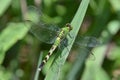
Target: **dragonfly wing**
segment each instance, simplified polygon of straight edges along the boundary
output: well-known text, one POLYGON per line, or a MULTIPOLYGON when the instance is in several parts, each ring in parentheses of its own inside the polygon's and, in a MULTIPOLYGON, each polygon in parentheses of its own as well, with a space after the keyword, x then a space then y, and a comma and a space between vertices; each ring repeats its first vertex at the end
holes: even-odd
POLYGON ((79 46, 88 47, 92 47, 90 48, 95 47, 101 44, 100 43, 95 37, 89 36, 85 36, 87 37, 77 37, 76 42, 75 40, 75 45, 79 46))
POLYGON ((50 44, 52 44, 56 38, 59 31, 59 27, 55 26, 57 25, 49 24, 45 23, 42 19, 42 14, 43 16, 42 12, 35 7, 34 6, 30 6, 28 9, 28 13, 26 13, 30 16, 25 17, 25 21, 30 23, 31 25, 30 32, 34 34, 37 38, 43 42, 50 44), (32 13, 34 14, 31 14, 32 13))
POLYGON ((51 25, 50 24, 48 28, 47 26, 49 25, 45 24, 39 23, 41 24, 37 25, 33 24, 31 27, 30 32, 32 32, 37 38, 43 42, 50 44, 54 43, 55 40, 58 34, 59 31, 60 30, 51 25))
POLYGON ((91 59, 91 60, 95 60, 95 57, 92 51, 91 51, 93 47, 99 46, 100 44, 100 43, 95 37, 89 36, 84 36, 86 37, 81 36, 77 36, 77 37, 73 46, 75 46, 72 48, 76 50, 75 51, 76 53, 80 53, 81 54, 77 54, 77 56, 78 60, 81 56, 82 54, 83 56, 82 55, 82 59, 84 59, 86 57, 87 59, 87 57, 91 59), (89 55, 90 55, 90 56, 89 57, 89 55), (83 55, 83 54, 84 54, 84 55, 83 55), (84 58, 83 57, 84 56, 84 58))

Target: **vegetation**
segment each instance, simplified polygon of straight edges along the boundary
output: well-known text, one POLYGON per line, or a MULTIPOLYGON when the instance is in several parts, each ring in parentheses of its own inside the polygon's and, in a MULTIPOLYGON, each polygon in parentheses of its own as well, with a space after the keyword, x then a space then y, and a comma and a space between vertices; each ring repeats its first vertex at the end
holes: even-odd
MULTIPOLYGON (((120 49, 119 51, 120 45, 120 9, 119 0, 34 0, 1 0, 0 3, 1 3, 0 8, 0 80, 120 80, 120 72, 119 74, 120 66, 120 49), (44 15, 43 20, 47 23, 52 24, 56 24, 61 28, 67 23, 71 23, 72 28, 74 29, 70 32, 71 38, 68 38, 68 46, 63 48, 57 49, 51 57, 50 59, 45 65, 41 72, 38 71, 38 67, 41 62, 43 58, 48 52, 52 45, 53 44, 47 44, 40 41, 30 32, 29 33, 30 26, 31 24, 27 23, 29 25, 26 25, 24 19, 29 16, 26 15, 27 11, 27 9, 30 5, 38 7, 38 11, 42 11, 44 15), (89 36, 96 37, 98 41, 100 44, 94 47, 79 47, 74 46, 76 41, 75 38, 80 36, 85 37, 85 36, 89 36), (25 26, 29 26, 27 29, 25 26)), ((31 18, 34 22, 38 22, 38 17, 31 17, 31 18)), ((34 14, 33 14, 33 16, 39 16, 34 14)), ((96 44, 91 44, 94 45, 96 44)))

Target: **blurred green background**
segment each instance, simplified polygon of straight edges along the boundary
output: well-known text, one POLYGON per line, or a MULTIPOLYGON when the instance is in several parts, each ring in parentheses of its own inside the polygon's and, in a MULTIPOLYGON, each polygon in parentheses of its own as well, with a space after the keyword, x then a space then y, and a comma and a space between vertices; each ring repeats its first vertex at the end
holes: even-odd
MULTIPOLYGON (((52 61, 55 56, 56 55, 53 55, 45 66, 37 79, 35 78, 38 63, 40 54, 43 53, 43 57, 46 55, 49 50, 51 46, 50 44, 45 44, 40 41, 30 33, 28 29, 24 27, 24 22, 23 18, 25 17, 26 8, 31 5, 39 7, 39 11, 40 9, 46 16, 44 20, 48 23, 52 24, 56 24, 61 27, 63 27, 66 23, 71 22, 81 2, 81 0, 0 0, 0 54, 0 80, 43 80, 52 61)), ((120 0, 90 0, 90 2, 85 16, 81 27, 79 31, 78 35, 82 35, 93 36, 97 38, 101 43, 101 45, 92 49, 92 54, 94 55, 90 55, 87 59, 79 53, 80 55, 76 57, 76 49, 72 49, 69 56, 68 56, 67 60, 62 69, 60 75, 59 80, 120 80, 120 4, 120 0), (80 62, 84 57, 85 61, 81 62, 80 62), (96 59, 91 59, 91 57, 93 58, 94 57, 96 59)))

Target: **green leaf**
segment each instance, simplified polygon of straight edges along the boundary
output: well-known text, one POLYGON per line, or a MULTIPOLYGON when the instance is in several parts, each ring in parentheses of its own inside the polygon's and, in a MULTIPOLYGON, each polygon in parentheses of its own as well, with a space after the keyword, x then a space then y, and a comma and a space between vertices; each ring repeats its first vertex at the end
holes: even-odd
POLYGON ((0 66, 0 80, 11 80, 12 76, 12 73, 10 71, 4 70, 6 69, 0 66))
POLYGON ((88 59, 86 65, 83 75, 81 79, 82 80, 110 80, 110 78, 105 71, 101 68, 103 60, 105 56, 105 52, 107 48, 107 45, 103 45, 103 46, 98 47, 94 49, 94 53, 95 59, 94 61, 88 59))
POLYGON ((58 80, 59 79, 59 75, 60 71, 66 60, 68 55, 69 55, 69 53, 68 49, 69 49, 70 50, 74 42, 75 38, 76 37, 82 22, 86 12, 89 2, 89 0, 82 0, 82 1, 76 14, 75 15, 74 19, 72 20, 71 24, 73 28, 74 29, 70 32, 71 36, 75 37, 71 39, 69 37, 68 43, 72 43, 67 47, 69 48, 67 49, 64 49, 59 57, 57 57, 57 58, 52 65, 46 76, 45 80, 58 80))
POLYGON ((3 60, 5 55, 5 51, 3 51, 3 50, 0 46, 0 64, 1 64, 3 60))
POLYGON ((72 67, 66 76, 67 76, 66 79, 67 80, 74 80, 78 78, 80 76, 75 76, 79 73, 81 73, 79 71, 81 70, 87 58, 90 53, 90 49, 86 48, 77 48, 80 50, 75 50, 77 54, 78 53, 76 57, 76 59, 74 63, 73 62, 72 67))
POLYGON ((116 11, 120 11, 120 9, 119 0, 109 0, 110 4, 111 2, 112 8, 116 11))
POLYGON ((0 5, 1 3, 0 8, 0 16, 3 14, 10 4, 12 0, 0 0, 0 5))
POLYGON ((39 58, 38 64, 35 75, 34 80, 38 80, 39 76, 39 71, 38 70, 39 66, 42 61, 42 59, 43 53, 41 51, 39 58))
POLYGON ((23 26, 26 26, 22 23, 9 23, 7 27, 8 28, 6 28, 1 32, 0 37, 0 65, 2 63, 5 55, 5 52, 19 40, 23 38, 27 32, 29 30, 23 26))

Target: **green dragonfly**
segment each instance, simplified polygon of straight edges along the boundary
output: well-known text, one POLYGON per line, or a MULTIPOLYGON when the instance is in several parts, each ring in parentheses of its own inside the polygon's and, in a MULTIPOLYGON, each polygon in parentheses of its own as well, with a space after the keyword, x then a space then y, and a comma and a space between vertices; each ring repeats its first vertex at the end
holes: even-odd
MULTIPOLYGON (((53 44, 48 53, 45 57, 41 64, 40 65, 38 69, 40 72, 41 70, 50 57, 54 51, 59 45, 64 45, 62 46, 68 47, 64 44, 68 43, 66 41, 67 37, 66 39, 67 34, 70 38, 72 38, 69 33, 73 28, 70 23, 68 23, 62 28, 57 27, 54 25, 49 24, 45 23, 42 19, 43 14, 41 12, 37 12, 39 11, 36 7, 30 6, 32 7, 29 7, 28 11, 29 15, 31 12, 35 12, 37 15, 36 19, 38 19, 38 21, 34 22, 33 18, 32 20, 33 16, 32 18, 27 18, 26 16, 25 20, 31 23, 32 25, 30 29, 30 33, 31 32, 41 41, 49 44, 53 44)), ((98 42, 96 38, 94 37, 85 37, 81 39, 80 37, 80 40, 78 36, 79 41, 75 42, 79 45, 78 46, 94 47, 96 46, 98 42)))

